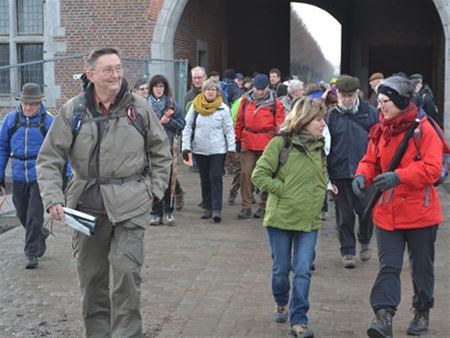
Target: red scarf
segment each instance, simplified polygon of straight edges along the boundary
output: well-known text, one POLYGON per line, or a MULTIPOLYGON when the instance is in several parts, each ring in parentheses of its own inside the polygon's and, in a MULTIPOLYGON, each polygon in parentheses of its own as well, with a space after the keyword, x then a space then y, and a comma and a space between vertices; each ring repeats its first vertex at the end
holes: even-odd
POLYGON ((390 142, 391 138, 395 136, 404 132, 410 128, 418 115, 418 109, 414 103, 410 102, 407 108, 402 112, 393 118, 387 120, 381 112, 380 117, 380 124, 381 132, 384 136, 386 142, 386 146, 390 142))

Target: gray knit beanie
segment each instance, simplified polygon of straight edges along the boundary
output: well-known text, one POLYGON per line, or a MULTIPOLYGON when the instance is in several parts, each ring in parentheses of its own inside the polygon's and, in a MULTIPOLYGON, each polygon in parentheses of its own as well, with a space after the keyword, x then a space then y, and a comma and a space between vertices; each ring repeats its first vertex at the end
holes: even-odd
POLYGON ((413 82, 406 78, 398 76, 392 76, 381 81, 380 85, 377 89, 377 92, 385 95, 389 97, 398 108, 403 109, 407 107, 409 102, 412 98, 414 94, 415 90, 415 86, 413 82))

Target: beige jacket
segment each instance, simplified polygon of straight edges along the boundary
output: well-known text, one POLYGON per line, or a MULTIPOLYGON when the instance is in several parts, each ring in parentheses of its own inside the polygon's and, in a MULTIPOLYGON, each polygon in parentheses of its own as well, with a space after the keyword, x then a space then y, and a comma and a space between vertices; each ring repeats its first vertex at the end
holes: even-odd
MULTIPOLYGON (((170 148, 165 131, 145 100, 138 95, 127 92, 123 96, 120 102, 112 109, 111 113, 127 111, 132 102, 137 112, 142 115, 147 126, 147 145, 144 145, 144 138, 130 122, 126 115, 117 119, 112 119, 107 122, 100 145, 99 158, 99 176, 106 178, 122 179, 141 175, 144 171, 148 158, 149 175, 126 181, 120 184, 105 184, 99 185, 106 213, 110 221, 114 224, 145 213, 149 214, 153 198, 162 199, 168 184, 171 161, 170 148), (148 157, 144 156, 147 149, 148 157)), ((75 209, 87 184, 89 162, 92 158, 92 152, 97 142, 98 134, 96 123, 88 121, 82 124, 74 143, 72 127, 75 97, 62 107, 44 141, 37 160, 38 181, 45 210, 51 206, 58 203, 75 209), (65 199, 62 189, 62 174, 66 159, 70 159, 73 176, 65 192, 65 199)), ((86 118, 92 117, 91 111, 86 107, 86 118)))

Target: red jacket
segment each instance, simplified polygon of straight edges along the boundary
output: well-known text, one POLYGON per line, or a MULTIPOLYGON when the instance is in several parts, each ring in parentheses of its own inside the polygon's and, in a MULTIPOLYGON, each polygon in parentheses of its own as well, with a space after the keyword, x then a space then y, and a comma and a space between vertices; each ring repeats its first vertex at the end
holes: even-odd
MULTIPOLYGON (((433 185, 440 177, 442 166, 442 159, 443 149, 442 142, 427 119, 422 119, 419 128, 421 128, 420 160, 414 160, 417 153, 417 148, 414 141, 414 136, 410 139, 406 152, 395 172, 398 174, 401 183, 392 189, 384 192, 374 208, 373 212, 374 224, 384 230, 391 231, 399 229, 411 229, 431 226, 443 223, 443 216, 438 194, 433 185)), ((365 175, 367 187, 372 184, 373 178, 379 174, 377 169, 376 146, 373 140, 370 140, 366 154, 360 162, 355 175, 365 175)), ((378 143, 378 152, 379 162, 382 172, 385 172, 396 150, 404 137, 405 132, 391 138, 390 143, 386 146, 383 132, 378 143)))
POLYGON ((268 100, 268 102, 261 105, 257 108, 252 100, 245 96, 241 101, 236 120, 235 127, 236 140, 241 142, 242 149, 246 149, 256 151, 263 151, 273 136, 277 134, 282 123, 284 122, 285 114, 281 101, 279 99, 275 99, 275 112, 273 112, 273 100, 268 100), (249 103, 245 103, 247 99, 249 103))

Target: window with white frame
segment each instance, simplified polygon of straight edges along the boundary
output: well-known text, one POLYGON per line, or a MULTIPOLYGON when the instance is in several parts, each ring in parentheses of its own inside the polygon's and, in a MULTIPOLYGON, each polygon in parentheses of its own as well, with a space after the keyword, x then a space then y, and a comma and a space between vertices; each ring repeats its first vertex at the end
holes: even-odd
MULTIPOLYGON (((0 17, 0 67, 5 66, 38 61, 43 59, 44 23, 43 16, 44 4, 44 0, 0 0, 0 12, 8 14, 0 17)), ((33 63, 23 66, 0 69, 0 95, 13 95, 17 94, 25 83, 29 82, 33 82, 37 83, 43 87, 43 63, 33 63)))

